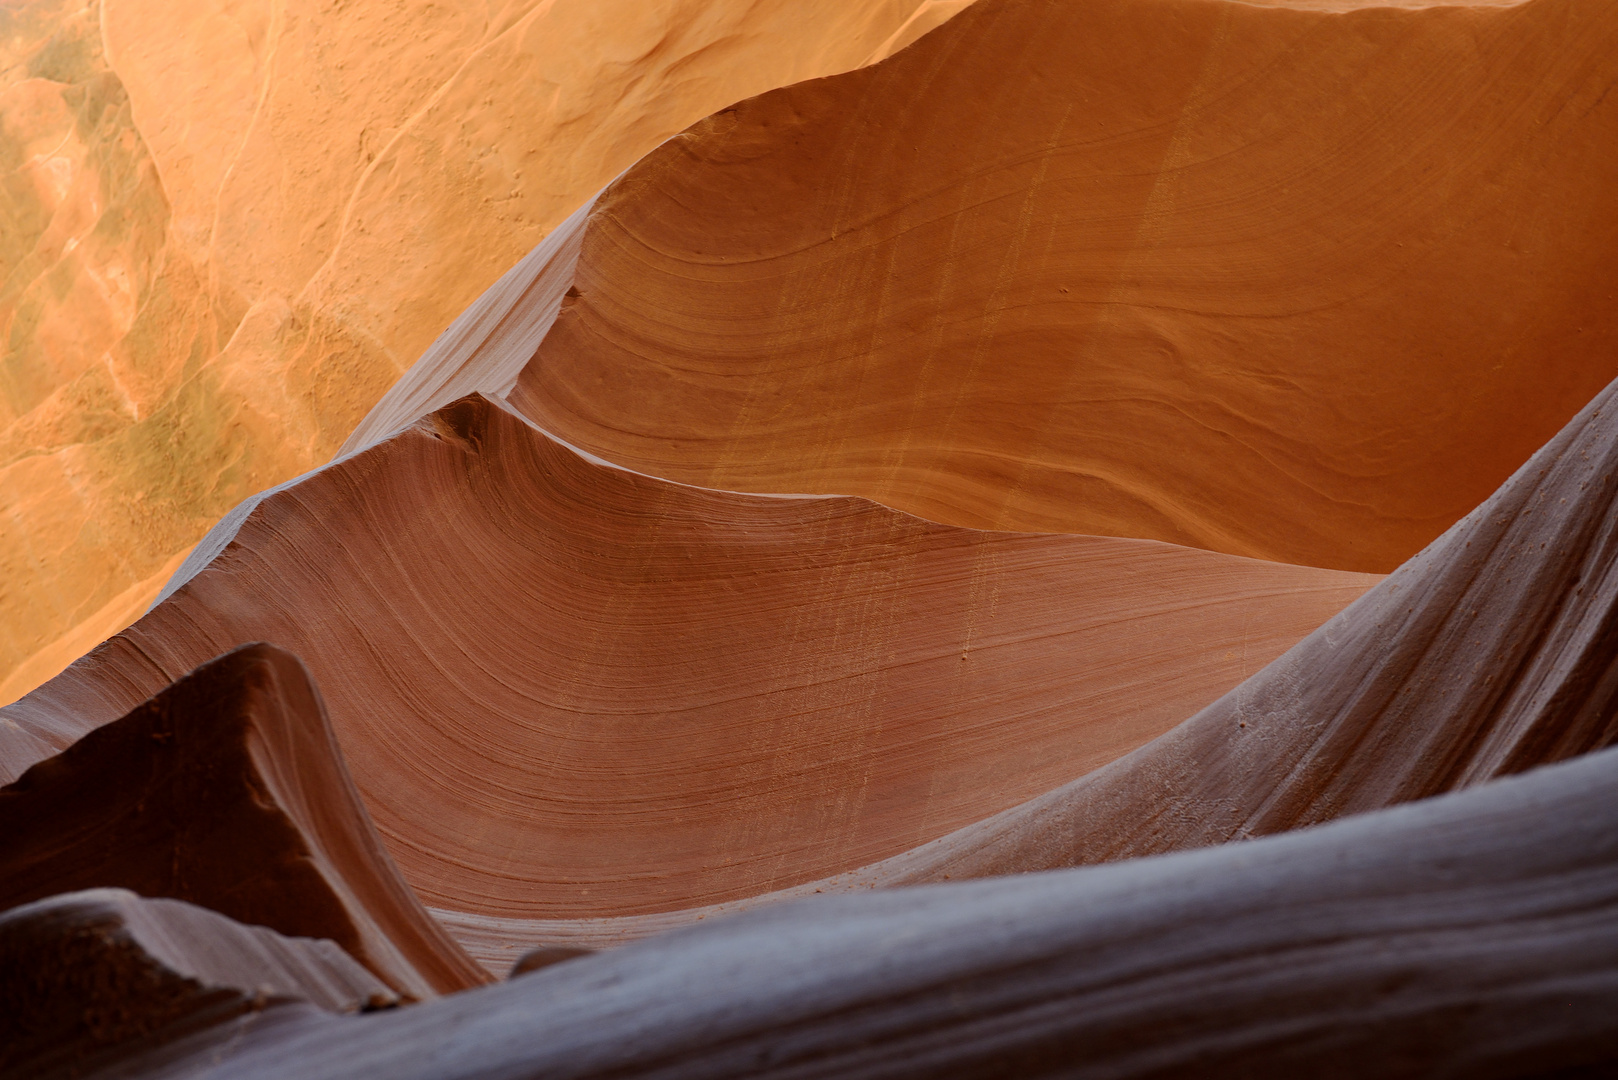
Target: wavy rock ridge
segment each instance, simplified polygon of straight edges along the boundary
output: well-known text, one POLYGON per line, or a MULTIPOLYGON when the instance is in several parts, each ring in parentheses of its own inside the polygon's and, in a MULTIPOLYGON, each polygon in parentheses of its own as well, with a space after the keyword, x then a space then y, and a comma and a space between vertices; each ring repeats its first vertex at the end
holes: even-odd
POLYGON ((688 488, 588 461, 485 399, 470 398, 257 504, 219 556, 138 624, 0 716, 27 730, 69 739, 206 658, 246 640, 269 639, 310 658, 360 790, 408 880, 435 907, 526 918, 628 915, 733 899, 855 868, 1004 809, 1135 748, 1225 691, 1373 584, 1367 576, 1281 566, 1144 541, 986 533, 928 523, 855 498, 766 498, 688 488))
POLYGON ((275 0, 12 0, 0 9, 0 432, 0 705, 16 699, 140 615, 184 553, 237 500, 324 462, 393 382, 466 305, 590 195, 658 142, 714 109, 777 85, 859 66, 958 8, 925 0, 512 0, 446 5, 426 0, 275 0))
MULTIPOLYGON (((1618 857, 1612 792, 1618 758, 1612 750, 1469 791, 1280 837, 1161 858, 1012 878, 808 900, 657 938, 361 1024, 332 1019, 286 1037, 241 1041, 211 1059, 237 1079, 350 1076, 359 1071, 426 1080, 522 1075, 593 1077, 993 1077, 1164 1078, 1178 1076, 1465 1077, 1598 1076, 1618 1058, 1618 857)), ((195 1076, 195 1059, 149 1076, 195 1076)))
POLYGON ((1618 180, 1618 97, 1611 94, 1618 14, 1602 0, 1536 0, 1516 6, 1312 11, 1198 0, 985 0, 883 64, 770 92, 719 112, 648 154, 597 200, 582 237, 575 291, 510 398, 541 426, 583 449, 644 472, 719 488, 859 494, 936 520, 977 527, 1145 537, 1295 563, 1386 573, 1484 498, 1616 374, 1618 213, 1607 194, 1618 180))
POLYGON ((1611 573, 1618 536, 1618 389, 1605 390, 1493 496, 1427 549, 1242 685, 1142 748, 1010 810, 873 865, 778 892, 658 918, 526 922, 437 913, 485 961, 517 951, 520 941, 614 945, 695 920, 806 895, 1004 875, 1134 858, 1283 832, 1481 784, 1510 774, 1605 748, 1618 737, 1613 700, 1617 598, 1611 573))
POLYGON ((1488 501, 1353 605, 1219 701, 1140 750, 1031 802, 838 883, 854 888, 1012 873, 1136 857, 1282 832, 1468 787, 1610 746, 1618 736, 1614 707, 1618 586, 1612 574, 1618 526, 1618 383, 1604 391, 1488 501))
POLYGON ((0 860, 0 910, 89 887, 116 886, 147 896, 188 901, 250 925, 267 926, 285 935, 333 940, 400 994, 423 999, 483 982, 483 975, 425 912, 397 875, 348 778, 317 693, 298 659, 271 645, 247 645, 201 666, 112 724, 96 729, 0 791, 0 833, 9 838, 0 860))
MULTIPOLYGON (((990 1075, 1014 1061, 1019 1075, 1169 1076, 1193 1066, 1208 1075, 1524 1076, 1603 1068, 1618 1057, 1618 1034, 1609 1005, 1618 983, 1618 852, 1610 817, 1613 750, 1448 795, 1253 842, 1087 869, 844 897, 819 897, 556 966, 501 988, 449 998, 409 1017, 357 1026, 317 1019, 207 1040, 206 1060, 236 1076, 345 1075, 354 1068, 418 1077, 490 1076, 515 1068, 575 1076, 638 1075, 990 1075)), ((1572 664, 1609 607, 1599 586, 1584 600, 1582 569, 1601 565, 1613 518, 1614 387, 1495 496, 1424 555, 1230 696, 1254 708, 1284 684, 1294 705, 1350 682, 1359 687, 1327 730, 1395 704, 1413 738, 1490 747, 1478 732, 1515 733, 1516 754, 1474 753, 1473 760, 1517 771, 1600 742, 1580 708, 1523 710, 1525 688, 1547 703, 1587 702, 1599 713, 1603 680, 1572 664), (1455 618, 1457 594, 1477 603, 1523 677, 1502 688, 1487 672, 1474 674, 1474 713, 1454 716, 1452 699, 1469 687, 1443 675, 1445 632, 1429 658, 1394 647, 1375 657, 1363 646, 1396 595, 1411 633, 1455 618), (1560 690, 1532 672, 1561 671, 1560 690), (1322 662, 1321 641, 1338 651, 1322 662)), ((1153 755, 1203 730, 1226 702, 1074 788, 1134 770, 1126 797, 1158 796, 1170 808, 1159 827, 1212 815, 1151 787, 1153 755)), ((145 1062, 145 1076, 193 1075, 201 1052, 181 1044, 145 1062)), ((1306 771, 1248 763, 1244 775, 1269 778, 1272 804, 1285 804, 1306 771)), ((1288 736, 1297 715, 1244 713, 1288 736)), ((1082 840, 1045 830, 1046 849, 1066 841, 1069 858, 1082 857, 1082 840)), ((1467 771, 1446 767, 1437 776, 1463 782, 1467 771)), ((1382 790, 1431 794, 1403 783, 1382 790)))
MULTIPOLYGON (((0 946, 24 958, 0 993, 32 997, 22 1062, 123 1077, 1326 1076, 1585 1077, 1618 1068, 1618 842, 1613 839, 1618 398, 1611 352, 1618 12, 1595 0, 1479 4, 1058 0, 907 3, 865 69, 743 100, 657 148, 584 204, 455 320, 322 467, 246 499, 197 544, 146 616, 0 715, 0 872, 0 946), (344 1017, 358 1001, 409 1008, 344 1017)), ((370 203, 352 201, 337 232, 358 251, 370 203)))

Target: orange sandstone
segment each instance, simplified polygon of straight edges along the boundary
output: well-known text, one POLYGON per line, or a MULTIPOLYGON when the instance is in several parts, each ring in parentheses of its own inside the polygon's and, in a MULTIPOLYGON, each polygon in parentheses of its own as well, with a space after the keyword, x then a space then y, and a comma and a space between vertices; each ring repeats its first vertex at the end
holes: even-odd
POLYGON ((1310 10, 1193 0, 983 0, 907 50, 872 67, 771 92, 718 113, 647 155, 601 197, 585 225, 574 293, 510 398, 540 425, 588 451, 654 475, 727 489, 856 493, 933 519, 977 527, 1148 537, 1292 563, 1388 572, 1478 503, 1618 371, 1618 93, 1618 9, 1604 0, 1535 0, 1515 6, 1310 10))
POLYGON ((0 763, 11 773, 131 706, 204 660, 245 641, 269 640, 308 659, 360 793, 406 879, 431 906, 507 918, 575 918, 661 912, 749 896, 864 865, 978 820, 1095 769, 1175 725, 1272 659, 1375 582, 1364 575, 1280 565, 1142 540, 981 532, 931 523, 859 499, 763 497, 690 488, 585 460, 489 400, 474 397, 263 499, 212 561, 139 622, 0 715, 0 763))
POLYGON ((777 85, 856 66, 954 11, 931 0, 661 0, 491 0, 485 3, 236 3, 223 0, 33 0, 0 8, 0 331, 0 701, 13 699, 125 624, 155 594, 171 564, 235 501, 325 460, 384 391, 465 305, 587 197, 667 135, 720 106, 777 85))

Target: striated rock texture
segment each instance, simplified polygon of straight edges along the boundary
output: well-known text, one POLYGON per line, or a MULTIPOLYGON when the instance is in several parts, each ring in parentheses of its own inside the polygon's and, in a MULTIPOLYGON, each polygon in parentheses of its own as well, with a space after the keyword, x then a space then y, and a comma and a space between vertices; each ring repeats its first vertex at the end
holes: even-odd
POLYGON ((92 889, 33 902, 0 915, 0 1076, 40 1078, 49 1075, 85 1075, 94 1069, 240 1016, 303 1001, 338 1013, 396 1005, 399 997, 330 941, 284 937, 262 927, 245 926, 202 908, 174 900, 147 900, 121 889, 92 889))
POLYGON ((334 1018, 289 1036, 244 1041, 145 1075, 259 1080, 373 1075, 440 1080, 526 1076, 582 1078, 879 1077, 1277 1078, 1600 1077, 1618 1066, 1618 812, 1610 795, 1618 776, 1618 753, 1608 751, 1454 795, 1246 844, 1093 868, 811 900, 689 929, 364 1022, 334 1018))
POLYGON ((422 999, 479 983, 485 977, 425 913, 392 866, 352 788, 317 693, 298 659, 271 645, 247 645, 200 667, 114 723, 97 729, 0 791, 0 910, 83 888, 112 886, 201 905, 236 920, 291 936, 332 939, 401 995, 422 999))
MULTIPOLYGON (((1095 867, 804 900, 551 966, 511 981, 360 1023, 304 1015, 295 1025, 223 1026, 130 1064, 139 1076, 321 1077, 362 1073, 405 1077, 588 1076, 1097 1076, 1596 1076, 1618 1065, 1618 851, 1611 798, 1618 749, 1531 768, 1600 745, 1600 727, 1579 720, 1608 713, 1598 659, 1613 508, 1614 388, 1601 396, 1495 496, 1420 558, 1231 696, 1248 704, 1291 704, 1236 720, 1277 746, 1313 721, 1328 732, 1360 727, 1357 745, 1335 761, 1315 756, 1331 775, 1349 777, 1379 762, 1401 797, 1432 794, 1444 785, 1412 781, 1435 759, 1451 786, 1483 778, 1411 747, 1471 747, 1473 764, 1509 774, 1458 792, 1242 843, 1095 867), (1451 657, 1488 639, 1493 626, 1495 669, 1444 673, 1451 657), (1402 747, 1376 746, 1376 719, 1392 712, 1402 747), (1505 737, 1518 753, 1486 752, 1505 737)), ((1217 705, 1158 742, 1058 794, 1068 799, 1127 771, 1134 817, 1107 825, 1121 835, 1161 805, 1151 831, 1171 839, 1184 822, 1219 820, 1209 802, 1197 808, 1141 763, 1206 731, 1217 705)), ((1270 804, 1309 807, 1293 781, 1311 770, 1253 754, 1226 771, 1215 746, 1207 765, 1235 804, 1267 781, 1270 804)), ((1318 811, 1270 824, 1293 827, 1330 816, 1318 811)), ((1002 874, 1036 865, 1003 861, 987 871, 1002 874)), ((1370 797, 1335 809, 1373 809, 1370 797)))
POLYGON ((1514 6, 1271 6, 1189 0, 984 0, 885 64, 768 93, 719 112, 645 156, 595 203, 582 237, 574 292, 510 398, 539 425, 587 451, 657 476, 736 490, 856 493, 933 519, 967 526, 1144 537, 1297 563, 1385 573, 1419 550, 1494 489, 1618 372, 1618 206, 1610 197, 1618 171, 1618 9, 1603 0, 1534 0, 1514 6))
MULTIPOLYGON (((434 907, 514 917, 591 917, 664 911, 747 896, 862 866, 1014 805, 1131 751, 1227 691, 1375 583, 1369 576, 1270 564, 1148 541, 981 532, 928 523, 859 499, 758 497, 690 488, 590 462, 483 397, 457 401, 407 431, 270 495, 248 513, 220 554, 143 620, 1 715, 0 722, 45 741, 73 739, 217 652, 263 638, 309 658, 360 791, 407 880, 434 907)), ((42 750, 20 747, 5 763, 15 770, 42 750)))
POLYGON ((137 616, 185 552, 231 504, 326 460, 375 401, 469 302, 592 193, 668 135, 728 102, 789 82, 855 67, 937 24, 962 5, 919 0, 489 0, 479 3, 292 0, 17 0, 0 7, 0 538, 0 703, 12 701, 137 616))
POLYGON ((1024 805, 855 876, 855 887, 1019 872, 1145 855, 1284 831, 1466 787, 1610 746, 1618 734, 1618 387, 1606 389, 1495 494, 1427 549, 1271 665, 1173 731, 1110 765, 1024 805))
MULTIPOLYGON (((130 572, 72 601, 74 628, 3 677, 17 688, 150 596, 152 551, 176 567, 150 611, 0 715, 0 1071, 15 1076, 276 1077, 1598 1077, 1618 1071, 1618 575, 1618 385, 1613 376, 1618 9, 1603 0, 1376 6, 1345 0, 883 0, 316 4, 33 0, 2 8, 0 150, 8 156, 5 399, 36 469, 60 456, 49 417, 84 417, 65 487, 26 489, 86 507, 147 466, 129 434, 141 429, 184 498, 145 488, 133 544, 85 517, 55 545, 93 571, 101 544, 130 572), (608 179, 705 92, 871 62, 725 108, 608 179), (113 380, 131 420, 52 396, 67 369, 113 380), (183 553, 184 516, 256 488, 183 553), (110 300, 147 249, 156 252, 131 305, 110 300)), ((0 609, 47 595, 28 514, 0 513, 0 609)))
POLYGON ((1011 874, 1134 858, 1287 831, 1467 787, 1607 747, 1618 741, 1618 578, 1618 389, 1607 388, 1493 496, 1415 558, 1267 667, 1190 719, 1135 751, 1015 808, 869 866, 765 895, 650 917, 597 920, 515 920, 436 912, 468 950, 490 965, 530 944, 611 946, 697 920, 806 895, 1011 874))

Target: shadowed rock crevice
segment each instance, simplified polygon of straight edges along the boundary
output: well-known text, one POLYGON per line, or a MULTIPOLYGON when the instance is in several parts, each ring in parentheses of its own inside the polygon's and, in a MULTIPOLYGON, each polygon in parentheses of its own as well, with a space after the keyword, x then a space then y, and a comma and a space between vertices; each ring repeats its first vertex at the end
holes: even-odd
MULTIPOLYGON (((359 1024, 339 1019, 289 1038, 261 1040, 215 1058, 234 1080, 327 1079, 362 1071, 404 1080, 457 1080, 514 1075, 701 1080, 748 1077, 930 1078, 1075 1077, 1081 1080, 1443 1078, 1493 1080, 1602 1075, 1618 1063, 1618 845, 1618 752, 1610 750, 1461 792, 1278 837, 1152 859, 993 880, 809 899, 660 936, 359 1024)), ((185 1060, 151 1077, 188 1076, 185 1060)))
POLYGON ((262 927, 245 926, 204 909, 174 900, 144 900, 122 889, 95 889, 48 898, 0 914, 0 1076, 41 1080, 49 1076, 86 1076, 96 1068, 223 1024, 234 1018, 303 1001, 336 1013, 389 1007, 400 1002, 397 995, 330 941, 284 937, 262 927))
POLYGON ((331 939, 406 998, 424 998, 478 984, 485 977, 420 907, 385 853, 347 775, 317 692, 297 658, 272 646, 253 643, 204 664, 116 722, 94 730, 63 752, 36 765, 0 792, 0 834, 8 838, 0 859, 0 909, 86 888, 117 886, 147 897, 186 900, 249 925, 269 927, 287 936, 331 939))
POLYGON ((1291 567, 1141 540, 985 532, 938 525, 853 497, 765 497, 685 487, 588 460, 497 403, 478 396, 457 400, 383 442, 272 493, 223 526, 219 554, 148 616, 0 715, 28 733, 60 739, 112 718, 179 672, 244 641, 271 640, 309 659, 361 794, 407 879, 429 905, 505 917, 593 917, 677 910, 799 884, 896 854, 1080 776, 1172 727, 1289 646, 1376 581, 1365 575, 1291 567))

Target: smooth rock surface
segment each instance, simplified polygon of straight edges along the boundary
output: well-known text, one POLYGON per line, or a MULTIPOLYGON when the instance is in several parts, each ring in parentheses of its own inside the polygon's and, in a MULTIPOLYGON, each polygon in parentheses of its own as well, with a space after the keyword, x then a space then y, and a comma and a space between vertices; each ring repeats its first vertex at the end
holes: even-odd
POLYGON ((1618 549, 1618 392, 1618 382, 1602 393, 1492 497, 1414 559, 1258 673, 1190 719, 1137 750, 1019 806, 872 865, 768 893, 658 914, 588 919, 519 919, 441 909, 433 914, 487 966, 514 959, 526 943, 601 948, 760 906, 804 896, 1020 873, 1134 858, 1287 831, 1454 790, 1607 747, 1618 738, 1615 709, 1618 584, 1611 571, 1618 549))
POLYGON ((1600 0, 1363 3, 1358 0, 804 0, 215 2, 21 0, 0 10, 0 701, 127 618, 174 567, 148 614, 0 713, 1 873, 0 956, 0 1074, 119 1078, 930 1077, 1607 1077, 1618 1064, 1618 387, 1618 212, 1618 9, 1600 0), (740 101, 664 143, 635 141, 709 91, 832 67, 869 67, 740 101), (26 634, 59 635, 6 674, 9 610, 29 611, 26 634))
MULTIPOLYGON (((1154 737, 1225 692, 1374 584, 1374 577, 1252 561, 1148 541, 988 533, 936 525, 854 498, 768 498, 688 488, 588 461, 487 399, 466 398, 417 426, 267 497, 247 514, 219 555, 142 621, 0 715, 0 721, 48 738, 71 739, 213 654, 261 638, 308 657, 357 785, 407 880, 432 907, 507 917, 592 918, 684 909, 790 886, 891 856, 1076 778, 1154 737)), ((486 957, 502 975, 517 957, 486 957)))
POLYGON ((899 55, 866 69, 776 90, 717 113, 646 155, 596 201, 584 231, 574 290, 510 399, 545 429, 604 459, 667 478, 728 489, 858 494, 935 520, 976 527, 1143 537, 1301 564, 1387 573, 1487 496, 1618 372, 1618 94, 1618 9, 1606 0, 1534 0, 1514 6, 1257 5, 1196 0, 982 0, 899 55))
POLYGON ((351 784, 317 693, 297 658, 272 646, 253 643, 206 663, 119 719, 84 736, 61 753, 35 765, 0 793, 0 910, 89 887, 117 886, 147 897, 185 900, 250 925, 268 927, 286 936, 332 939, 404 998, 426 998, 485 982, 484 974, 429 917, 396 872, 351 784))
POLYGON ((426 0, 14 0, 0 7, 0 575, 0 704, 13 700, 137 617, 183 554, 233 503, 326 461, 382 395, 469 303, 610 179, 666 137, 716 108, 775 86, 856 67, 959 8, 920 0, 503 0, 445 4, 426 0))
POLYGON ((43 899, 0 914, 0 1076, 40 1078, 49 1075, 84 1075, 95 1067, 246 1014, 303 1000, 334 1013, 392 1007, 400 998, 331 941, 284 937, 262 927, 246 926, 194 905, 172 900, 148 900, 122 889, 93 889, 43 899))
POLYGON ((808 900, 681 931, 394 1014, 321 1023, 283 1037, 251 1039, 147 1071, 147 1077, 249 1080, 387 1075, 405 1080, 772 1077, 1364 1078, 1511 1078, 1607 1075, 1618 1060, 1618 809, 1609 795, 1618 779, 1618 753, 1609 751, 1452 795, 1268 839, 1100 867, 808 900))
POLYGON ((1141 856, 1286 831, 1474 785, 1607 747, 1618 737, 1618 387, 1607 388, 1490 498, 1427 549, 1276 661, 1185 723, 1134 753, 1022 806, 846 879, 845 888, 1001 874, 1141 856))

